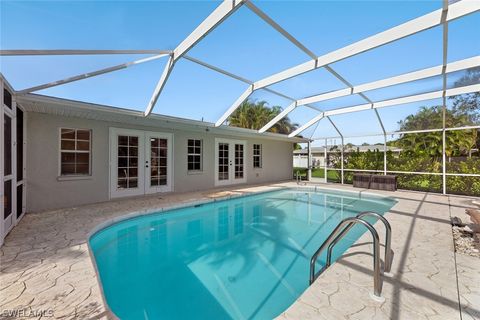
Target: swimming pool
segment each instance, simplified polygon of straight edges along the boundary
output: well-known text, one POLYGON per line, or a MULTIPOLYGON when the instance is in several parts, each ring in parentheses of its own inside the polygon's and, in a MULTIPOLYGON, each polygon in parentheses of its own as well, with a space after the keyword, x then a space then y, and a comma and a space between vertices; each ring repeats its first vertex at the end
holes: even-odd
MULTIPOLYGON (((390 198, 367 196, 354 193, 301 189, 284 189, 279 191, 269 192, 199 205, 141 216, 116 223, 97 232, 90 237, 89 242, 97 267, 105 299, 112 311, 122 319, 272 319, 290 306, 308 286, 309 262, 312 255, 341 220, 367 210, 383 214, 396 203, 390 198)), ((338 257, 366 231, 357 225, 335 248, 334 259, 338 257)), ((325 260, 323 255, 319 260, 317 271, 325 260)))

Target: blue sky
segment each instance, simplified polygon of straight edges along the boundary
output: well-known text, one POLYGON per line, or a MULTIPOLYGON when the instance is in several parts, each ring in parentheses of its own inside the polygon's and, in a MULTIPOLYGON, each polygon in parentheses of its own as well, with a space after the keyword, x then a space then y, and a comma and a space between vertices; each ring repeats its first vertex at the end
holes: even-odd
MULTIPOLYGON (((2 49, 172 49, 179 43, 218 5, 218 1, 34 1, 7 1, 1 0, 0 45, 2 49)), ((317 55, 321 55, 442 7, 440 1, 257 1, 256 4, 317 55)), ((187 54, 252 80, 256 80, 310 59, 246 8, 242 7, 187 54)), ((245 84, 221 75, 182 59, 176 66, 153 112, 214 122, 246 88, 245 84)), ((442 60, 442 29, 438 27, 331 65, 339 73, 354 84, 358 84, 440 64, 442 60)), ((167 59, 161 59, 113 73, 45 90, 37 93, 140 110, 144 110, 167 59)), ((17 90, 137 59, 144 56, 117 55, 109 56, 1 57, 0 70, 17 90)), ((473 40, 480 27, 480 12, 450 23, 448 61, 454 61, 480 54, 480 41, 473 40)), ((325 70, 320 69, 272 86, 272 88, 297 98, 342 88, 342 84, 325 70)), ((380 132, 372 111, 367 111, 351 115, 332 118, 346 135, 380 132)), ((365 93, 374 101, 427 91, 441 89, 441 78, 436 78, 414 83, 365 93)), ((397 121, 416 111, 420 105, 434 105, 440 101, 428 101, 423 103, 389 108, 381 111, 387 130, 395 130, 397 121)), ((318 107, 329 109, 362 103, 361 97, 353 96, 319 103, 318 107)), ((289 102, 260 90, 253 95, 253 99, 266 100, 273 105, 287 106, 289 102)), ((299 108, 292 113, 291 119, 302 124, 318 113, 307 108, 299 108)), ((321 121, 313 136, 331 136, 336 134, 327 121, 321 121)), ((303 133, 309 137, 315 127, 303 133)))

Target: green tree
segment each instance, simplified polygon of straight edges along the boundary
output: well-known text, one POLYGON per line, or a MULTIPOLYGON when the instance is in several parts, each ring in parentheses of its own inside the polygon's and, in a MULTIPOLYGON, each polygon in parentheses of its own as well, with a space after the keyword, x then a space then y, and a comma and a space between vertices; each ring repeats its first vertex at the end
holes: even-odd
MULTIPOLYGON (((267 101, 258 101, 246 100, 236 109, 228 119, 229 125, 239 127, 258 130, 280 113, 283 109, 278 106, 269 107, 267 101)), ((298 124, 291 121, 288 117, 284 117, 268 130, 273 133, 288 134, 298 128, 298 124)))
MULTIPOLYGON (((480 92, 449 97, 450 106, 445 109, 445 127, 454 127, 471 126, 480 123, 480 92)), ((404 149, 404 152, 410 155, 427 155, 437 160, 442 156, 442 132, 433 132, 431 133, 409 134, 402 135, 394 144, 404 149)), ((438 128, 443 128, 443 106, 433 106, 431 107, 423 107, 415 114, 409 115, 403 120, 399 121, 400 131, 407 131, 438 128)), ((480 146, 480 139, 477 130, 457 130, 447 132, 446 137, 446 155, 449 157, 470 155, 471 150, 480 146)), ((480 67, 468 69, 463 76, 454 83, 454 87, 460 87, 480 83, 480 67)))
MULTIPOLYGON (((480 123, 480 92, 476 92, 450 97, 449 100, 452 101, 452 110, 456 115, 466 117, 471 124, 476 124, 480 123)), ((480 67, 468 69, 465 73, 460 79, 455 82, 454 87, 460 87, 480 83, 480 67)))

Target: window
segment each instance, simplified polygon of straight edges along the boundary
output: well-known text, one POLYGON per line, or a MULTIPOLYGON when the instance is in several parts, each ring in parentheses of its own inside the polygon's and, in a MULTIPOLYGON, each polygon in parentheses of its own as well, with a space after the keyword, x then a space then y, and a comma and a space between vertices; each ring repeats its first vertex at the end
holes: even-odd
POLYGON ((202 140, 192 139, 188 139, 188 148, 187 155, 188 159, 187 163, 188 171, 201 171, 202 169, 202 140))
POLYGON ((91 142, 91 131, 82 129, 73 129, 61 128, 60 147, 60 175, 90 175, 90 164, 91 142))
POLYGON ((260 144, 254 144, 253 147, 253 167, 256 168, 262 168, 262 145, 260 144))

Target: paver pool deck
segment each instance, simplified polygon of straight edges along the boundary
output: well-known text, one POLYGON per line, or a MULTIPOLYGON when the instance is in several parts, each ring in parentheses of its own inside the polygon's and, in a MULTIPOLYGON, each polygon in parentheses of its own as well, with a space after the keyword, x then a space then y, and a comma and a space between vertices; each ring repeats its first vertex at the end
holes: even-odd
MULTIPOLYGON (((398 191, 392 192, 363 190, 341 185, 317 184, 322 188, 336 189, 383 194, 394 198, 399 202, 385 215, 392 226, 392 247, 394 254, 391 277, 383 276, 383 302, 377 302, 370 297, 373 287, 371 237, 367 232, 283 313, 279 315, 280 319, 480 319, 480 259, 455 253, 450 222, 450 216, 459 216, 466 222, 465 208, 473 207, 472 198, 419 192, 398 191)), ((0 252, 0 319, 15 319, 15 313, 25 318, 98 319, 112 319, 103 302, 87 246, 87 235, 96 226, 106 221, 130 213, 170 207, 215 198, 219 198, 285 187, 297 187, 296 183, 288 182, 268 185, 225 188, 198 192, 166 194, 118 200, 102 203, 46 212, 27 214, 15 229, 8 235, 0 252)), ((383 244, 384 236, 382 223, 376 225, 383 244)))

